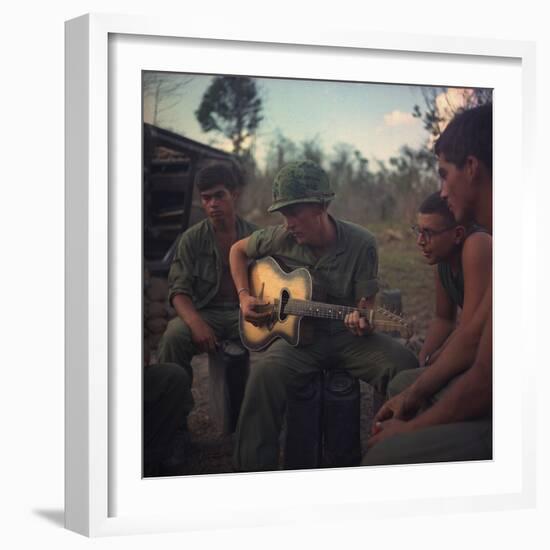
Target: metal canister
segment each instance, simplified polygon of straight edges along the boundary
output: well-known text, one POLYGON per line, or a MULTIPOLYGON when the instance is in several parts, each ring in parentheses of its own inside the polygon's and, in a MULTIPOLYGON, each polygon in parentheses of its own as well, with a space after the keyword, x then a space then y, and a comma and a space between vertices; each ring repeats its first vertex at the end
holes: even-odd
POLYGON ((299 388, 289 388, 287 401, 286 432, 284 458, 284 469, 293 469, 318 468, 321 463, 322 435, 322 375, 320 371, 312 377, 305 385, 299 388))
POLYGON ((360 435, 360 392, 359 381, 353 377, 348 371, 339 369, 335 370, 329 369, 325 371, 324 388, 324 404, 323 419, 324 449, 323 466, 329 467, 350 466, 359 464, 361 458, 360 435))

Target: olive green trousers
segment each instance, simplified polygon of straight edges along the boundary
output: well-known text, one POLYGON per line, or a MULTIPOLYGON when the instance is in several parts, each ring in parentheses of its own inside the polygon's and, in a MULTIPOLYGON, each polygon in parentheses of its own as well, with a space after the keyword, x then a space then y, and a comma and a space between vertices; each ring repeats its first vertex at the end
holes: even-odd
MULTIPOLYGON (((193 342, 190 329, 180 318, 176 317, 169 322, 159 344, 158 353, 158 362, 163 363, 176 363, 185 369, 192 383, 193 376, 191 361, 194 355, 201 353, 193 342)), ((226 340, 239 340, 239 312, 237 308, 219 307, 210 307, 199 310, 199 314, 207 324, 211 327, 219 341, 226 340)))
POLYGON ((314 341, 309 345, 294 347, 281 339, 277 340, 265 351, 254 354, 236 433, 233 464, 236 471, 272 470, 278 468, 279 448, 279 439, 285 410, 287 389, 291 387, 303 387, 310 377, 324 367, 347 369, 354 376, 371 384, 380 392, 385 393, 389 381, 402 370, 415 368, 418 364, 415 355, 391 337, 376 333, 364 336, 355 336, 344 327, 342 321, 325 323, 325 328, 316 331, 314 341))
MULTIPOLYGON (((474 460, 490 460, 492 456, 492 418, 485 418, 480 420, 431 426, 411 433, 398 434, 377 444, 368 451, 363 458, 362 465, 379 465, 425 463, 474 460)), ((388 396, 392 397, 405 389, 415 381, 423 370, 419 368, 411 371, 404 371, 392 380, 388 388, 388 396)), ((434 397, 436 401, 445 390, 445 388, 434 397)))
POLYGON ((181 367, 175 364, 157 364, 145 367, 143 375, 143 433, 145 461, 159 460, 169 455, 176 431, 186 429, 186 418, 193 405, 193 398, 191 393, 189 376, 181 367))

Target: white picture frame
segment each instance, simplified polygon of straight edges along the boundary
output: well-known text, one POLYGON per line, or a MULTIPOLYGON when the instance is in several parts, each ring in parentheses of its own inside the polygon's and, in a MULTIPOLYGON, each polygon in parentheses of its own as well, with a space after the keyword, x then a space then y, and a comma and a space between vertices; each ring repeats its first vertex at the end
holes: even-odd
POLYGON ((534 43, 497 40, 351 32, 326 29, 220 30, 201 25, 186 26, 166 18, 102 15, 88 15, 66 22, 66 528, 90 536, 266 525, 370 517, 527 507, 535 504, 535 430, 527 418, 535 415, 535 346, 528 327, 529 305, 535 303, 536 287, 527 284, 527 272, 516 274, 518 314, 513 330, 523 335, 515 349, 503 348, 514 334, 502 316, 506 305, 506 291, 499 281, 506 268, 507 249, 521 250, 524 259, 535 253, 526 236, 535 228, 535 192, 524 192, 532 180, 534 139, 521 129, 534 126, 535 52, 534 43), (279 76, 384 80, 399 79, 410 83, 480 85, 495 88, 495 228, 495 447, 493 462, 257 474, 234 474, 144 481, 140 475, 140 370, 141 305, 137 297, 141 295, 141 156, 141 88, 134 85, 142 70, 175 70, 179 70, 279 76), (504 366, 521 362, 522 377, 519 383, 504 366), (504 214, 513 206, 517 211, 515 226, 503 223, 504 214), (437 83, 421 79, 437 66, 437 83), (521 208, 512 191, 522 181, 521 208), (512 412, 505 402, 512 397, 517 404, 512 412), (388 75, 392 66, 399 67, 397 76, 388 75), (177 53, 180 47, 189 54, 182 59, 177 53))

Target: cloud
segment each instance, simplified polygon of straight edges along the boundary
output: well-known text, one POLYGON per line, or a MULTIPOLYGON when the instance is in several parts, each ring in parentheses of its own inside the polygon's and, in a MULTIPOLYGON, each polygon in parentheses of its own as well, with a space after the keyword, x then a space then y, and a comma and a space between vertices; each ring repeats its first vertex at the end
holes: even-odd
POLYGON ((384 122, 386 126, 392 127, 403 126, 407 126, 415 124, 416 120, 411 113, 407 113, 397 110, 395 110, 390 113, 384 115, 384 122))

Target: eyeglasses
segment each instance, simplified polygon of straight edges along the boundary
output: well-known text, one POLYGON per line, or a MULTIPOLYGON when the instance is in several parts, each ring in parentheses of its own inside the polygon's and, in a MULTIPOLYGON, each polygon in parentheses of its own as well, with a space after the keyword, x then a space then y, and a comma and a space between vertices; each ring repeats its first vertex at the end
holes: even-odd
POLYGON ((441 234, 455 228, 457 225, 450 226, 446 228, 439 230, 426 229, 422 229, 417 225, 411 225, 411 229, 418 240, 419 235, 427 242, 430 242, 433 237, 441 234))

